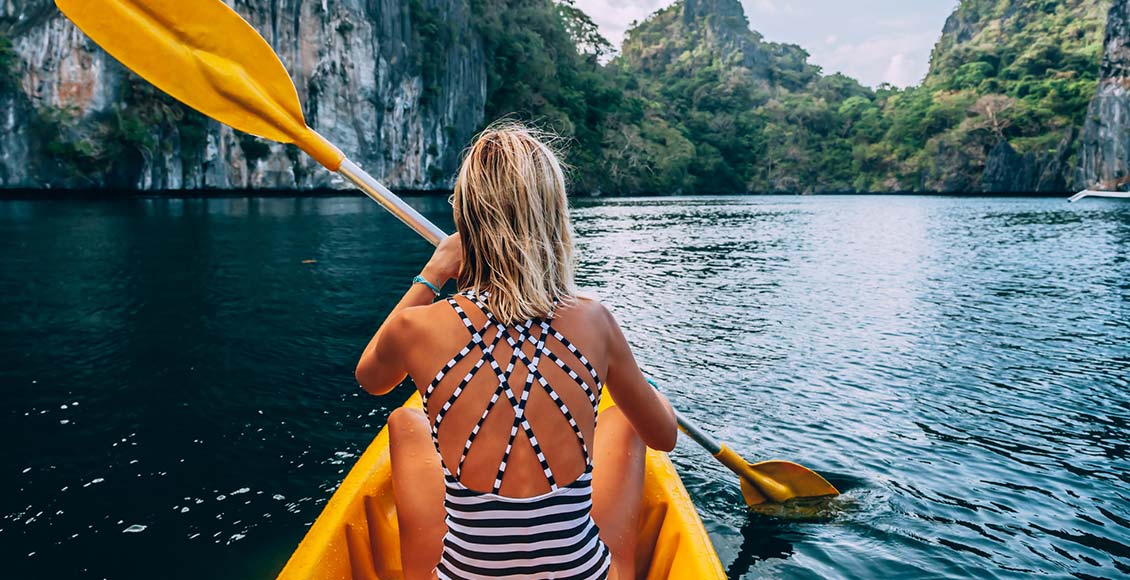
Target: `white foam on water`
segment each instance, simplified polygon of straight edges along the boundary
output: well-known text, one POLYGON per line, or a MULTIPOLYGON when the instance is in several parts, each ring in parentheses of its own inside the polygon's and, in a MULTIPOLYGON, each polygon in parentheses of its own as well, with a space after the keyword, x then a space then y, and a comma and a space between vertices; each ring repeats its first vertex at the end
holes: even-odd
POLYGON ((145 531, 148 527, 146 525, 134 524, 126 528, 122 533, 139 533, 145 531))

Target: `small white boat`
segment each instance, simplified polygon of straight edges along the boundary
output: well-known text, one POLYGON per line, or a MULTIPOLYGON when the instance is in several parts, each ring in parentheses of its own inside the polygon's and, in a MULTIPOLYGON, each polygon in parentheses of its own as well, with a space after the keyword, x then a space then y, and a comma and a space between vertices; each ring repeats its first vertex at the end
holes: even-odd
POLYGON ((1111 198, 1130 199, 1130 192, 1115 192, 1107 191, 1084 190, 1070 197, 1068 201, 1074 203, 1086 197, 1100 197, 1111 198))

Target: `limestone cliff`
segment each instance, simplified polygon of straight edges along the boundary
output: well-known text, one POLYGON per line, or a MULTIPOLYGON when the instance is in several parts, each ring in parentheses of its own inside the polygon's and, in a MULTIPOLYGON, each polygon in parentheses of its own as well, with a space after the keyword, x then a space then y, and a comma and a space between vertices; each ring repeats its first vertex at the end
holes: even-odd
POLYGON ((1130 182, 1130 0, 1115 0, 1108 17, 1098 90, 1088 110, 1080 151, 1079 187, 1126 191, 1130 182))
MULTIPOLYGON (((220 126, 156 92, 95 46, 58 13, 51 0, 0 0, 0 187, 111 187, 146 190, 215 189, 308 189, 339 185, 340 181, 293 147, 264 142, 220 126)), ((457 0, 228 0, 276 49, 296 83, 309 123, 374 175, 396 189, 450 188, 462 144, 481 126, 486 95, 486 73, 481 41, 472 30, 466 2, 457 0)))
POLYGON ((1102 25, 1110 5, 1109 0, 963 0, 947 20, 931 58, 931 68, 922 86, 936 95, 967 94, 983 100, 971 107, 972 116, 983 114, 990 102, 999 125, 988 133, 978 118, 948 131, 941 138, 963 154, 951 156, 933 169, 934 178, 926 189, 945 191, 1023 192, 1064 192, 1074 187, 1080 144, 1078 138, 1096 81, 1101 47, 1102 25))

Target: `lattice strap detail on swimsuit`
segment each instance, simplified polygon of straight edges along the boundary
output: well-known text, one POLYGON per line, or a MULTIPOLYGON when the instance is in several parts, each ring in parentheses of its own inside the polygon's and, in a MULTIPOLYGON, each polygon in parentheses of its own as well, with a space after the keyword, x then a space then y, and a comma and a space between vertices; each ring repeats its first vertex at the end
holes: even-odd
MULTIPOLYGON (((451 395, 437 413, 431 427, 432 438, 438 453, 439 449, 438 438, 438 427, 456 400, 485 363, 489 363, 494 370, 499 371, 498 366, 492 354, 495 347, 499 343, 503 333, 498 331, 489 346, 479 345, 483 351, 483 357, 467 372, 451 395)), ((445 465, 443 471, 448 472, 445 465)))
POLYGON ((543 349, 543 353, 569 376, 585 393, 594 407, 594 417, 599 404, 602 387, 598 374, 584 355, 558 331, 549 325, 546 332, 568 349, 585 368, 593 379, 597 390, 590 388, 587 382, 562 359, 547 347, 543 349))
POLYGON ((437 375, 425 392, 424 404, 444 377, 476 347, 482 351, 483 356, 464 377, 438 413, 432 425, 433 440, 438 451, 438 427, 452 405, 485 363, 491 367, 499 383, 491 399, 473 429, 464 447, 454 477, 444 464, 444 474, 458 480, 472 443, 501 396, 505 394, 515 413, 514 421, 493 488, 494 494, 499 492, 512 449, 519 429, 525 433, 539 461, 552 490, 557 490, 558 486, 539 443, 525 415, 526 406, 535 380, 554 402, 573 430, 581 446, 587 469, 592 467, 591 455, 581 429, 566 404, 549 384, 538 368, 543 354, 569 375, 582 389, 593 404, 594 416, 600 397, 601 385, 596 371, 585 357, 562 335, 541 319, 537 338, 532 331, 534 321, 530 320, 510 327, 497 322, 483 301, 484 296, 467 293, 463 295, 484 313, 486 321, 481 329, 476 328, 459 303, 452 297, 448 301, 471 335, 471 340, 437 375), (548 347, 547 342, 551 338, 557 340, 583 365, 596 384, 596 393, 588 385, 586 381, 548 347), (522 395, 518 398, 509 383, 518 360, 524 363, 528 370, 522 395), (502 369, 494 356, 494 352, 503 337, 513 350, 506 370, 502 369), (534 345, 533 355, 527 355, 522 349, 526 341, 534 345), (495 333, 488 345, 484 339, 493 325, 495 333), (516 338, 510 335, 511 328, 517 332, 516 338))
POLYGON ((544 346, 544 336, 536 342, 537 346, 532 363, 521 350, 522 345, 527 339, 532 321, 528 321, 523 325, 519 326, 520 330, 519 335, 516 340, 507 335, 506 339, 518 357, 525 362, 530 371, 527 376, 524 389, 520 401, 506 382, 505 392, 515 411, 515 417, 511 432, 493 488, 493 493, 499 493, 502 481, 517 434, 520 426, 526 435, 538 459, 540 465, 552 491, 557 490, 558 486, 539 443, 525 415, 525 410, 531 390, 533 377, 539 358, 540 349, 544 346))
POLYGON ((597 384, 600 384, 598 373, 588 360, 568 339, 555 329, 550 328, 553 337, 569 350, 586 369, 597 384))
MULTIPOLYGON (((481 330, 475 329, 471 321, 458 303, 454 298, 448 298, 447 301, 459 316, 472 336, 472 340, 462 349, 440 370, 424 392, 423 397, 425 404, 443 378, 477 346, 483 348, 481 330)), ((489 311, 485 311, 487 318, 483 330, 489 327, 494 316, 489 311)))
MULTIPOLYGON (((582 451, 587 467, 591 465, 591 456, 582 432, 575 418, 564 401, 558 395, 538 369, 538 364, 526 357, 525 353, 518 350, 520 358, 525 362, 530 371, 527 377, 527 383, 536 379, 541 387, 551 398, 568 422, 582 447, 582 451)), ((544 339, 551 330, 547 322, 541 322, 542 338, 538 343, 535 352, 534 361, 543 353, 548 352, 544 339)), ((511 347, 518 349, 513 340, 508 335, 506 338, 511 347)), ((526 394, 530 391, 527 387, 526 394)))
MULTIPOLYGON (((431 426, 431 434, 436 450, 440 452, 438 437, 438 427, 447 413, 458 397, 481 368, 487 362, 497 369, 497 364, 492 353, 505 333, 500 330, 496 333, 489 345, 484 342, 483 334, 489 326, 491 319, 490 312, 487 313, 487 325, 481 330, 475 329, 469 318, 463 310, 454 299, 447 299, 465 324, 472 336, 470 343, 459 352, 437 375, 425 392, 423 399, 425 405, 442 379, 462 360, 475 348, 482 350, 483 356, 462 379, 452 394, 437 413, 436 417, 431 426)), ((445 463, 443 467, 445 475, 451 475, 445 463)))
MULTIPOLYGON (((499 382, 487 406, 473 428, 464 447, 457 467, 456 474, 457 479, 461 477, 462 468, 473 443, 489 414, 504 392, 519 358, 517 353, 512 353, 507 367, 503 373, 498 374, 498 366, 494 357, 492 348, 490 353, 485 353, 485 358, 489 356, 492 367, 496 372, 499 382)), ((500 338, 506 331, 505 326, 497 325, 498 335, 500 338)), ((525 327, 528 331, 529 324, 525 327)))

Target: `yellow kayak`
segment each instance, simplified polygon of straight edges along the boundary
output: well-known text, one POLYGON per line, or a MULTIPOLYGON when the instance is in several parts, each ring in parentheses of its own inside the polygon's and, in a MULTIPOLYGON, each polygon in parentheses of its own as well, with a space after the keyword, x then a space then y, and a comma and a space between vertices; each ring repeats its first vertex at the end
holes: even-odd
MULTIPOLYGON (((376 437, 337 490, 279 575, 279 580, 394 580, 402 577, 399 537, 392 486, 388 431, 385 427, 376 437)), ((664 453, 648 449, 638 553, 640 577, 649 580, 684 579, 709 580, 726 578, 723 568, 694 505, 671 462, 664 453)), ((405 407, 421 408, 420 396, 415 393, 405 407)), ((612 405, 611 397, 604 393, 601 410, 612 405)))

